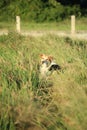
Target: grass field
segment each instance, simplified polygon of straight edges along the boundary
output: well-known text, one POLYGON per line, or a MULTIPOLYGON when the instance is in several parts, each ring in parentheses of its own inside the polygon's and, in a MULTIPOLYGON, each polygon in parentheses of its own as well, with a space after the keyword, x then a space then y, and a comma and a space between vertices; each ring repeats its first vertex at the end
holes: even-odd
POLYGON ((15 33, 16 32, 11 32, 6 36, 0 36, 0 130, 87 130, 87 41, 74 40, 67 37, 63 38, 53 35, 49 35, 42 37, 33 37, 29 36, 25 37, 15 33), (40 79, 40 75, 37 67, 39 63, 39 55, 43 53, 53 56, 58 64, 63 68, 58 74, 55 72, 46 79, 40 79))
MULTIPOLYGON (((71 28, 71 23, 70 19, 67 19, 63 21, 57 22, 43 23, 37 23, 26 21, 25 21, 21 19, 21 31, 54 31, 52 30, 56 31, 54 30, 59 31, 65 31, 70 32, 71 28)), ((79 31, 86 31, 87 33, 87 21, 86 17, 85 17, 78 19, 76 17, 76 29, 77 33, 79 31)), ((11 31, 16 29, 16 23, 13 19, 12 21, 7 21, 9 22, 4 21, 0 22, 0 30, 7 30, 11 31)))

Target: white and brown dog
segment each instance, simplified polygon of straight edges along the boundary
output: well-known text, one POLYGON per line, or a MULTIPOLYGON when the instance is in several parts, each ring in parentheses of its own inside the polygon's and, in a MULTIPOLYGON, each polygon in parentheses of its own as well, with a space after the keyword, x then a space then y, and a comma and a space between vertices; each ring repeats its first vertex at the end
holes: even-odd
POLYGON ((60 70, 61 68, 55 61, 54 63, 54 58, 52 56, 48 56, 44 54, 41 54, 40 57, 40 63, 41 61, 40 66, 40 72, 43 77, 45 77, 49 75, 54 71, 56 70, 60 70))

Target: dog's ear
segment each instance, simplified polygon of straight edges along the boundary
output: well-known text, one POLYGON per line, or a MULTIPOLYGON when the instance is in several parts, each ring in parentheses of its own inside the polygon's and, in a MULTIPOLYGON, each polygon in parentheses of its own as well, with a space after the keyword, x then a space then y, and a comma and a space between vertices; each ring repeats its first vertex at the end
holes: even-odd
POLYGON ((50 62, 54 59, 52 58, 54 57, 50 56, 48 58, 50 62))
POLYGON ((40 57, 44 56, 42 55, 44 54, 40 54, 40 57))
POLYGON ((46 57, 45 56, 45 54, 40 54, 40 58, 46 57))
POLYGON ((45 60, 48 59, 48 56, 44 54, 42 54, 41 53, 40 58, 45 60))
POLYGON ((40 54, 40 57, 41 65, 42 63, 45 59, 45 54, 40 54))

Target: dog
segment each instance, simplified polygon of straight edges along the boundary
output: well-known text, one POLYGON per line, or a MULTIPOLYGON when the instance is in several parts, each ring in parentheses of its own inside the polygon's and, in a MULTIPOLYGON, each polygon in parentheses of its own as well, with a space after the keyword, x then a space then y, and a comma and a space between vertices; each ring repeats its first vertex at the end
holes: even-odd
POLYGON ((53 71, 57 71, 61 69, 61 67, 55 62, 53 57, 52 56, 48 56, 44 54, 41 54, 40 57, 40 72, 43 77, 45 77, 51 74, 52 74, 53 71))

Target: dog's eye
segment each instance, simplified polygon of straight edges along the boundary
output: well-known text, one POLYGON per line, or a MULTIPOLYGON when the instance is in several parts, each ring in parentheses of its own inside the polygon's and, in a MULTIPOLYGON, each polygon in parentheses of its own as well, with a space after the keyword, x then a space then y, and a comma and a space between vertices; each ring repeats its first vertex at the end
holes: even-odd
POLYGON ((42 64, 46 63, 46 61, 42 61, 42 64))
POLYGON ((42 65, 43 64, 45 63, 48 67, 49 65, 49 60, 46 60, 42 61, 42 65))

